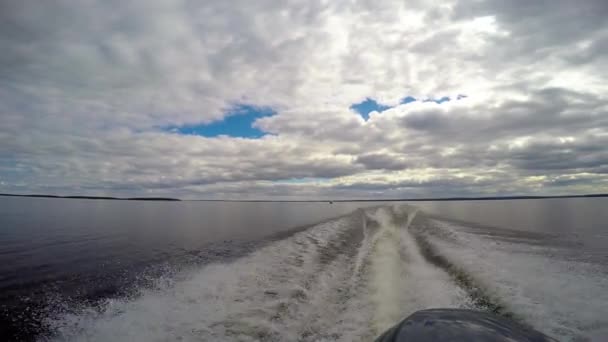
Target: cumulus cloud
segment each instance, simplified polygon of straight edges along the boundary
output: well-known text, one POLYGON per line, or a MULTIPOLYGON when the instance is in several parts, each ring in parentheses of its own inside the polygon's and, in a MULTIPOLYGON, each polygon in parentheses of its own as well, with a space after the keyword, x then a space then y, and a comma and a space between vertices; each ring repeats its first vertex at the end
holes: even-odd
POLYGON ((608 190, 608 59, 608 7, 604 1, 548 1, 448 0, 439 5, 430 1, 224 1, 156 0, 100 1, 24 1, 0 2, 0 192, 46 192, 62 194, 159 195, 192 198, 359 198, 582 193, 608 190), (273 108, 277 115, 257 119, 252 125, 268 134, 258 139, 188 136, 161 128, 221 121, 236 104, 273 108), (369 98, 390 109, 372 113, 366 121, 350 107, 369 98), (452 100, 441 103, 421 101, 447 96, 452 100), (400 103, 408 95, 420 101, 400 103))

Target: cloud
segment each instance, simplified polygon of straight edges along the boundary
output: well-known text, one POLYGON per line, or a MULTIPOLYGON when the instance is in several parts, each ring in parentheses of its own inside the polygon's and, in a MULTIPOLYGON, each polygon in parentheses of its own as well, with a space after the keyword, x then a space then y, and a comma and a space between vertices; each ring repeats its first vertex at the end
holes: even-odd
POLYGON ((367 168, 373 170, 402 170, 408 168, 408 164, 401 156, 397 155, 392 155, 385 153, 371 153, 367 154, 359 155, 356 160, 367 168))
POLYGON ((188 198, 413 197, 530 193, 543 194, 595 192, 606 189, 608 161, 604 146, 608 144, 608 50, 607 5, 601 0, 574 3, 565 0, 505 3, 497 0, 450 0, 439 5, 426 1, 236 1, 230 2, 177 0, 63 1, 2 1, 0 5, 0 164, 0 192, 33 192, 183 196, 188 198), (208 137, 183 135, 178 128, 203 127, 230 121, 230 108, 237 104, 272 108, 276 115, 251 117, 243 129, 258 133, 253 140, 202 133, 208 137), (350 108, 369 99, 383 110, 368 111, 365 120, 350 108), (325 180, 299 184, 285 180, 301 178, 325 180), (175 127, 173 134, 158 128, 175 127), (419 101, 402 101, 406 95, 419 101))

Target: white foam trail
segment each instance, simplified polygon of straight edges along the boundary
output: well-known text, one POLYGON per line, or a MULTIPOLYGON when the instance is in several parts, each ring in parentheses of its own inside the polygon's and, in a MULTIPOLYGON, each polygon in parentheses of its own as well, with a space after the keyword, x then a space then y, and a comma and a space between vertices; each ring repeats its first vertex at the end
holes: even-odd
POLYGON ((373 244, 373 253, 371 259, 371 279, 370 283, 372 299, 375 305, 376 313, 373 321, 375 332, 380 333, 391 326, 402 317, 402 288, 405 278, 404 266, 401 261, 398 229, 391 221, 392 219, 385 208, 379 208, 371 217, 379 223, 380 227, 373 244))
POLYGON ((334 244, 339 245, 355 231, 351 217, 325 223, 281 241, 274 243, 232 263, 209 265, 183 279, 153 291, 146 291, 136 299, 111 301, 101 313, 92 310, 76 315, 66 315, 49 321, 56 330, 55 340, 74 341, 163 341, 172 340, 193 341, 208 340, 239 341, 340 340, 347 341, 373 339, 369 327, 369 305, 365 295, 358 293, 361 287, 357 281, 353 281, 354 264, 348 252, 331 250, 334 244))
MULTIPOLYGON (((448 274, 432 265, 424 259, 418 246, 411 235, 409 227, 416 215, 416 210, 408 210, 406 222, 399 227, 393 219, 394 215, 386 208, 379 208, 371 217, 379 223, 380 227, 371 261, 372 266, 370 283, 372 297, 376 306, 376 314, 374 318, 374 329, 379 334, 404 317, 409 315, 418 310, 439 307, 447 308, 452 307, 472 307, 471 301, 466 292, 454 283, 448 274)), ((403 208, 393 208, 397 217, 402 214, 403 208)))
POLYGON ((446 272, 430 264, 423 256, 409 229, 405 229, 401 231, 401 243, 402 247, 407 253, 406 258, 410 259, 407 264, 408 280, 407 293, 409 298, 408 303, 408 315, 418 310, 429 308, 473 308, 472 302, 465 290, 455 284, 446 272))
POLYGON ((604 266, 571 260, 561 259, 559 248, 513 242, 498 241, 490 237, 467 232, 466 228, 457 224, 434 220, 430 224, 439 229, 438 234, 428 235, 429 242, 444 256, 470 273, 517 315, 523 318, 538 329, 563 341, 608 341, 608 272, 604 266))
POLYGON ((138 298, 110 301, 103 310, 88 309, 79 314, 50 318, 49 323, 55 330, 54 341, 202 341, 371 341, 382 331, 416 310, 434 307, 467 307, 469 303, 465 292, 452 282, 447 273, 426 262, 409 230, 416 214, 409 206, 390 208, 369 209, 364 216, 359 212, 347 217, 327 222, 272 243, 246 256, 228 263, 211 264, 166 282, 156 290, 144 290, 138 298))

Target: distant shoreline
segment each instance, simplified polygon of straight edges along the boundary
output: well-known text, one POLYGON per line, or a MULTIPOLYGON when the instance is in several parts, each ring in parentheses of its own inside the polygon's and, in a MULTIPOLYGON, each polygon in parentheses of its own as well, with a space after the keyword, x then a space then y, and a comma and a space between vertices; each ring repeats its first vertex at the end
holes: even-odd
POLYGON ((83 199, 104 200, 143 201, 183 201, 180 199, 173 198, 153 197, 140 197, 124 198, 105 196, 78 196, 80 195, 70 196, 49 195, 41 194, 10 194, 0 193, 0 196, 11 197, 19 197, 42 198, 48 198, 71 199, 83 199))
POLYGON ((608 197, 608 194, 563 195, 559 196, 497 196, 475 197, 457 197, 435 198, 374 199, 346 199, 333 200, 329 199, 323 200, 242 200, 220 199, 210 199, 184 200, 175 198, 155 197, 137 197, 123 198, 107 196, 67 196, 36 194, 16 194, 0 193, 0 196, 9 197, 49 198, 68 199, 114 200, 129 201, 190 201, 213 202, 333 202, 417 202, 440 201, 469 201, 484 200, 488 201, 501 200, 530 199, 574 198, 585 198, 608 197))

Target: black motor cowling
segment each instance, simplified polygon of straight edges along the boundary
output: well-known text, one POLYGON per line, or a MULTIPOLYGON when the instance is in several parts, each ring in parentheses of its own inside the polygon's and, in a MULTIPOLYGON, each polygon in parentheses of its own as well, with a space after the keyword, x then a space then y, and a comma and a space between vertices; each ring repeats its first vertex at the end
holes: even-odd
POLYGON ((459 309, 430 309, 416 312, 408 317, 376 339, 376 342, 437 342, 452 341, 499 342, 543 342, 555 340, 536 330, 529 328, 509 319, 485 312, 459 309))

